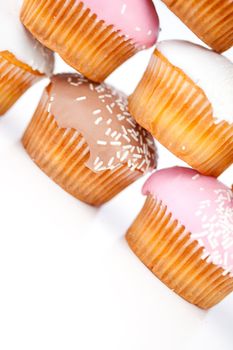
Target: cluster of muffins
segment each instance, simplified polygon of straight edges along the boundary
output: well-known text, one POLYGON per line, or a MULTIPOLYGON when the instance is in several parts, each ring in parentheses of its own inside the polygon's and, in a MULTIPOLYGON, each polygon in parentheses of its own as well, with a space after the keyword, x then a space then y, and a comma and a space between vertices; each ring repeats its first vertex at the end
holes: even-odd
POLYGON ((41 45, 38 41, 33 38, 30 33, 25 30, 20 21, 19 15, 22 1, 18 0, 10 0, 6 2, 1 1, 0 6, 0 31, 1 35, 0 40, 0 116, 6 113, 8 110, 29 87, 45 76, 49 76, 53 73, 54 60, 53 53, 49 50, 41 45))
POLYGON ((117 0, 109 4, 108 0, 23 0, 12 0, 4 5, 0 5, 0 29, 12 28, 5 37, 0 39, 0 114, 4 114, 31 85, 44 76, 48 76, 50 80, 22 140, 25 149, 33 161, 54 181, 66 191, 81 201, 96 206, 104 204, 136 180, 157 167, 157 153, 154 138, 194 169, 176 167, 155 171, 143 186, 143 193, 147 198, 143 208, 125 236, 132 250, 152 272, 173 290, 188 301, 204 309, 212 307, 233 291, 233 191, 216 179, 233 163, 233 63, 220 54, 233 46, 233 2, 228 0, 215 1, 197 0, 186 4, 185 0, 163 1, 209 48, 180 40, 166 40, 158 43, 145 73, 134 92, 129 98, 104 81, 116 68, 140 50, 153 46, 157 42, 159 30, 159 19, 152 0, 117 0), (58 53, 77 73, 52 75, 54 62, 53 52, 58 53))

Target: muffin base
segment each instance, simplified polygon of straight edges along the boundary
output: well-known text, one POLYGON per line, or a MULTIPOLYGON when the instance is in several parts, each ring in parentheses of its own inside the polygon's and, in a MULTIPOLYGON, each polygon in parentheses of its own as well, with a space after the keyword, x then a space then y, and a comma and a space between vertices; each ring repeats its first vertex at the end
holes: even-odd
POLYGON ((90 153, 88 145, 82 135, 73 129, 65 129, 59 127, 54 117, 49 111, 49 98, 47 90, 43 95, 38 107, 22 139, 23 144, 27 152, 34 162, 54 181, 66 191, 78 199, 91 205, 98 206, 108 201, 137 179, 143 175, 138 171, 131 171, 127 165, 123 165, 113 170, 94 172, 86 166, 90 153))
POLYGON ((42 75, 38 71, 34 71, 27 65, 17 60, 9 51, 0 52, 0 115, 5 114, 10 107, 19 99, 24 92, 36 82, 41 79, 42 75))
POLYGON ((229 275, 224 275, 224 270, 202 258, 203 254, 203 248, 199 245, 197 241, 191 239, 191 235, 177 220, 173 220, 171 215, 167 210, 166 206, 149 195, 142 210, 126 234, 126 238, 130 247, 143 263, 164 283, 187 301, 203 309, 207 309, 215 305, 233 291, 233 278, 229 275))
POLYGON ((129 100, 129 110, 139 124, 152 133, 153 136, 173 153, 197 170, 203 174, 217 177, 233 163, 233 126, 224 121, 218 123, 214 123, 212 108, 204 92, 184 73, 178 68, 172 65, 160 52, 156 50, 144 75, 136 90, 129 100))
POLYGON ((221 53, 227 50, 233 46, 233 4, 232 0, 217 0, 213 1, 207 0, 191 0, 187 1, 183 0, 163 0, 170 10, 174 13, 205 43, 216 51, 221 53))
POLYGON ((126 60, 135 54, 138 50, 134 44, 111 25, 107 26, 104 21, 98 19, 96 15, 91 13, 90 9, 85 8, 82 1, 77 4, 76 0, 58 0, 54 2, 54 0, 25 0, 21 14, 21 19, 23 23, 32 34, 44 45, 59 54, 66 62, 85 76, 96 82, 101 82, 126 60))

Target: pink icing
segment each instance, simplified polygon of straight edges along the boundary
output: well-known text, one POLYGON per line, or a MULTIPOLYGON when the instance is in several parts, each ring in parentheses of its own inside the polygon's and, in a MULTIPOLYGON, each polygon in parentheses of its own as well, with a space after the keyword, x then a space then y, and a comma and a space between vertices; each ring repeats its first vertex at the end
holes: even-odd
POLYGON ((84 5, 97 15, 98 18, 105 21, 107 25, 114 25, 116 29, 121 31, 126 36, 133 40, 136 45, 150 47, 157 42, 159 27, 159 19, 155 8, 151 0, 116 0, 112 1, 106 0, 84 0, 84 5))
POLYGON ((233 194, 231 190, 215 178, 201 175, 196 171, 191 169, 178 167, 161 170, 156 172, 148 179, 143 188, 143 195, 151 194, 167 206, 170 213, 172 213, 174 219, 176 219, 190 231, 192 238, 198 240, 199 244, 205 248, 203 258, 208 256, 207 261, 211 261, 217 265, 223 267, 226 273, 229 272, 233 273, 233 194))

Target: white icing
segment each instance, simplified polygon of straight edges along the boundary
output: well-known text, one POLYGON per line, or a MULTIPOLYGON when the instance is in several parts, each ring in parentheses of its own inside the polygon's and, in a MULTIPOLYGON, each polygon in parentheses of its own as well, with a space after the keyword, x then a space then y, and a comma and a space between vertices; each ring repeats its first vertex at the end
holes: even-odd
POLYGON ((37 41, 28 32, 21 23, 19 18, 20 14, 20 10, 23 0, 0 0, 0 51, 8 51, 12 53, 18 60, 30 66, 33 70, 37 70, 41 73, 51 75, 53 70, 54 60, 53 53, 49 50, 45 48, 37 41))
POLYGON ((158 51, 162 53, 172 64, 180 69, 200 87, 204 92, 212 106, 213 110, 213 116, 216 122, 216 123, 226 120, 229 124, 233 124, 233 63, 225 57, 201 46, 186 41, 178 40, 167 40, 159 43, 157 47, 158 51))

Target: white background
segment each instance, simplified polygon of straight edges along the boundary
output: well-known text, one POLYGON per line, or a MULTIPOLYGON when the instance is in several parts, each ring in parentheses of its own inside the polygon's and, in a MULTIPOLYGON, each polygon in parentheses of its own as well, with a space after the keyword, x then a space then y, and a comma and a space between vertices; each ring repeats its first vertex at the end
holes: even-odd
MULTIPOLYGON (((203 349, 220 350, 233 350, 233 294, 209 312, 204 312, 182 300, 159 281, 145 268, 129 249, 124 239, 125 232, 143 205, 144 199, 140 193, 141 186, 145 179, 133 185, 108 204, 99 209, 92 208, 74 199, 56 185, 34 165, 22 148, 20 140, 24 130, 29 121, 41 95, 42 89, 48 82, 44 81, 31 89, 0 122, 0 315, 0 350, 7 350, 69 350, 166 350, 173 349, 186 350, 203 349)), ((109 82, 128 93, 132 92, 146 67, 152 50, 139 54, 124 65, 109 78, 109 82)), ((169 38, 180 38, 198 41, 194 35, 158 0, 156 4, 161 20, 162 33, 160 39, 169 38)), ((183 163, 159 145, 159 168, 183 163)), ((233 181, 233 168, 222 175, 222 180, 230 186, 233 181)), ((59 60, 57 71, 68 70, 66 66, 59 60)), ((233 50, 226 54, 233 59, 233 50)))

